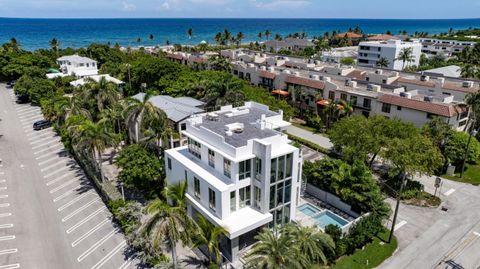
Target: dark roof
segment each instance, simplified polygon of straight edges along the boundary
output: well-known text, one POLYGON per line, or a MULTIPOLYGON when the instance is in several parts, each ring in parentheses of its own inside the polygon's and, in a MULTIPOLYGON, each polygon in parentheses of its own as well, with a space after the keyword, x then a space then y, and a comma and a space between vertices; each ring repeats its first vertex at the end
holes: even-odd
POLYGON ((353 71, 347 74, 346 76, 353 79, 366 80, 367 72, 362 70, 353 70, 353 71))
POLYGON ((179 54, 169 53, 167 53, 167 57, 172 59, 183 60, 183 56, 179 54))
POLYGON ((394 105, 421 111, 427 112, 432 114, 441 116, 446 117, 450 117, 458 115, 458 109, 454 106, 458 105, 448 104, 433 103, 419 100, 411 99, 404 97, 393 95, 386 94, 379 97, 378 100, 380 102, 394 105))
POLYGON ((288 83, 306 86, 311 88, 320 89, 322 90, 325 89, 325 85, 324 82, 316 80, 304 78, 293 76, 287 76, 285 80, 286 83, 288 83))
POLYGON ((269 72, 265 71, 260 71, 259 76, 265 78, 269 79, 273 79, 277 76, 275 75, 277 74, 269 72))

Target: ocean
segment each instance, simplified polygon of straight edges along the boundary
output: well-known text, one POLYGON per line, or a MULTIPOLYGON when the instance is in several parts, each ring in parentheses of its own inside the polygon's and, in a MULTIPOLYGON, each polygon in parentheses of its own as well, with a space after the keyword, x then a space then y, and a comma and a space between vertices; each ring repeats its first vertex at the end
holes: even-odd
POLYGON ((58 39, 62 48, 69 47, 82 47, 94 42, 118 44, 125 46, 139 46, 164 45, 168 39, 169 43, 196 44, 204 40, 210 43, 214 43, 214 35, 218 32, 227 29, 234 34, 241 31, 245 36, 243 42, 258 41, 258 32, 268 30, 272 33, 271 38, 277 33, 283 35, 296 32, 306 32, 310 37, 334 30, 345 31, 350 27, 360 26, 365 33, 382 33, 388 30, 394 33, 405 30, 410 33, 417 32, 439 33, 448 31, 451 27, 455 30, 480 27, 480 19, 416 20, 384 19, 32 19, 0 18, 0 43, 6 42, 14 36, 23 48, 29 50, 49 47, 49 42, 53 37, 58 39), (193 28, 193 38, 189 38, 186 33, 188 28, 193 28), (150 33, 154 36, 154 40, 149 39, 150 33), (141 41, 137 42, 138 37, 141 41))

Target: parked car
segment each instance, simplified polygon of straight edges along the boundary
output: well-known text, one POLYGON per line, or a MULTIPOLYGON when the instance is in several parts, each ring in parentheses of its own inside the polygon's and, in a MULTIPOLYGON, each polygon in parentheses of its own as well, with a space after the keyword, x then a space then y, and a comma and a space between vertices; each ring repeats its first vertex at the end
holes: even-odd
POLYGON ((42 120, 35 122, 33 125, 33 129, 36 130, 40 130, 51 127, 52 125, 52 123, 50 121, 46 120, 42 120))
POLYGON ((28 102, 28 98, 24 96, 18 95, 16 97, 16 101, 14 101, 18 104, 23 104, 28 102))
POLYGON ((15 85, 15 81, 10 81, 12 82, 7 82, 6 87, 9 88, 13 88, 15 85))

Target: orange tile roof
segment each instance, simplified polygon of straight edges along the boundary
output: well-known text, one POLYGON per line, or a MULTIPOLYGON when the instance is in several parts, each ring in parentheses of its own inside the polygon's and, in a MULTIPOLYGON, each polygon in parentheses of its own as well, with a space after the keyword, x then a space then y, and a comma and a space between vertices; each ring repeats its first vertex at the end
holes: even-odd
POLYGON ((436 115, 447 117, 452 117, 458 115, 458 108, 455 107, 459 105, 433 103, 419 100, 411 99, 404 97, 393 95, 386 94, 379 97, 378 102, 390 104, 403 107, 426 112, 436 115))
POLYGON ((280 95, 285 96, 289 95, 289 93, 290 92, 279 89, 275 89, 277 90, 272 90, 272 93, 280 95))
POLYGON ((356 39, 364 37, 361 34, 357 34, 353 32, 345 32, 343 33, 339 33, 334 37, 339 38, 344 38, 345 36, 350 39, 356 39))
POLYGON ((366 71, 358 70, 354 70, 352 71, 346 75, 346 76, 350 78, 362 80, 366 80, 366 76, 367 72, 366 71))
POLYGON ((169 53, 167 53, 167 57, 172 59, 183 60, 183 56, 179 54, 169 53))
POLYGON ((288 83, 300 85, 308 87, 322 90, 325 89, 325 85, 324 82, 316 80, 304 78, 293 76, 287 76, 285 80, 286 83, 288 83))
POLYGON ((377 35, 369 36, 368 39, 370 41, 386 41, 392 39, 397 39, 397 38, 391 35, 385 34, 381 34, 377 35))
POLYGON ((199 57, 195 58, 194 58, 191 60, 195 63, 199 63, 199 64, 207 62, 206 61, 206 59, 199 57))
POLYGON ((265 78, 270 79, 274 79, 276 76, 276 74, 270 72, 264 71, 260 71, 259 76, 265 78))
POLYGON ((324 99, 320 100, 316 102, 318 105, 325 106, 329 105, 330 102, 327 100, 324 99))
POLYGON ((472 88, 463 87, 462 85, 445 82, 442 88, 444 89, 456 91, 468 93, 474 93, 479 92, 480 89, 477 87, 470 87, 472 88))

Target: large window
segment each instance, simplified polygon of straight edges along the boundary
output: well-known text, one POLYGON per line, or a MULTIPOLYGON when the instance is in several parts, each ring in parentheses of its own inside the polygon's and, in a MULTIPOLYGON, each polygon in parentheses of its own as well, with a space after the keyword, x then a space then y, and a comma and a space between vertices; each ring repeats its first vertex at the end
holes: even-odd
POLYGON ((390 113, 391 109, 391 104, 383 103, 382 106, 382 112, 386 113, 390 113))
POLYGON ((293 154, 288 154, 286 157, 286 162, 285 177, 288 178, 292 176, 292 170, 293 154))
POLYGON ((363 107, 366 108, 371 108, 371 100, 366 98, 363 100, 363 107))
POLYGON ((247 186, 239 190, 240 202, 240 208, 242 208, 250 205, 251 195, 250 190, 250 186, 247 186))
POLYGON ((211 208, 214 212, 216 209, 216 202, 215 191, 213 191, 213 190, 209 188, 209 204, 210 210, 211 208))
POLYGON ((198 178, 194 177, 194 193, 195 197, 200 199, 201 194, 200 191, 200 182, 198 178))
POLYGON ((224 159, 223 169, 224 171, 224 175, 229 178, 231 177, 231 161, 225 158, 224 159))
POLYGON ((236 191, 232 191, 231 193, 230 191, 230 211, 232 212, 236 211, 236 191))
POLYGON ((214 168, 215 166, 215 152, 213 150, 209 149, 208 150, 208 164, 212 167, 214 168))
POLYGON ((254 207, 258 209, 262 208, 261 207, 261 189, 256 186, 254 186, 254 207))
POLYGON ((246 160, 239 163, 239 178, 240 180, 248 178, 251 176, 251 160, 246 160))
POLYGON ((255 158, 255 177, 258 181, 259 180, 261 179, 262 169, 262 160, 258 158, 255 158))
POLYGON ((333 91, 329 91, 329 96, 327 97, 331 100, 335 100, 335 92, 333 91))
POLYGON ((188 138, 188 149, 190 153, 198 158, 201 158, 201 144, 198 142, 190 138, 188 138))
MULTIPOLYGON (((290 220, 290 208, 292 187, 293 161, 293 154, 287 154, 289 155, 281 156, 272 160, 270 189, 269 202, 270 213, 274 216, 274 220, 271 225, 286 223, 290 220)), ((257 198, 255 194, 255 199, 257 198)))
POLYGON ((270 171, 271 175, 270 177, 271 183, 275 182, 276 180, 276 175, 277 167, 276 163, 277 159, 272 159, 271 162, 271 167, 270 171))
POLYGON ((350 102, 353 106, 357 105, 357 96, 351 96, 350 101, 350 102))
POLYGON ((170 158, 167 158, 167 165, 169 170, 173 169, 172 168, 172 162, 170 158))

